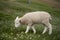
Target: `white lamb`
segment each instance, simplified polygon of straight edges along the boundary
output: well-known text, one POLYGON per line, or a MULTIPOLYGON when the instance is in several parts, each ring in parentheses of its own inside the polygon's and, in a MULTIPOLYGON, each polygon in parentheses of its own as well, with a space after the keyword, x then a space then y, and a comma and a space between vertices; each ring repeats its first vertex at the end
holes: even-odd
POLYGON ((40 23, 44 25, 45 25, 45 27, 42 33, 43 35, 47 30, 48 29, 49 30, 49 34, 52 34, 52 26, 49 21, 50 19, 51 21, 51 17, 49 13, 47 12, 41 11, 38 11, 34 12, 27 13, 22 17, 21 18, 17 17, 16 16, 15 23, 15 27, 18 27, 22 24, 26 24, 27 26, 27 28, 25 32, 26 34, 28 32, 31 27, 34 33, 36 33, 36 31, 34 27, 34 24, 40 24, 40 23))

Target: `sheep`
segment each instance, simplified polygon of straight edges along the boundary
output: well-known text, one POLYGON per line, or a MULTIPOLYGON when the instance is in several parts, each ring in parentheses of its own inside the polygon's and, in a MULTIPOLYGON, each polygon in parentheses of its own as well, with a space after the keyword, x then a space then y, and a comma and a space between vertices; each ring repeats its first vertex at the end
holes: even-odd
POLYGON ((34 24, 43 24, 45 27, 42 33, 43 35, 48 29, 49 31, 49 35, 52 34, 52 26, 49 21, 52 19, 50 14, 48 12, 42 11, 37 11, 35 12, 31 12, 27 13, 23 16, 19 18, 18 16, 16 17, 15 22, 15 27, 19 27, 22 23, 23 25, 26 24, 27 25, 27 29, 26 29, 25 33, 29 33, 28 32, 30 29, 30 27, 33 31, 35 35, 36 31, 34 27, 34 24))

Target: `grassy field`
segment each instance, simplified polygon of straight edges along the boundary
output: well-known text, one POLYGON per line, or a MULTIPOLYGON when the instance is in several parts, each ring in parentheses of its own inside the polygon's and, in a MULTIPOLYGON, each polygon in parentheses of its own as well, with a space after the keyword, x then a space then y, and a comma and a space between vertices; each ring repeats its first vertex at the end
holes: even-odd
POLYGON ((27 1, 28 0, 4 0, 6 1, 2 0, 0 2, 0 40, 60 40, 60 8, 57 9, 46 3, 38 1, 39 0, 32 0, 30 6, 27 1), (51 23, 53 26, 53 31, 52 35, 48 35, 48 32, 43 35, 41 34, 43 30, 44 26, 40 24, 41 25, 35 25, 38 27, 35 27, 37 31, 36 35, 35 33, 34 35, 31 29, 30 32, 26 34, 24 33, 26 29, 26 25, 22 25, 21 27, 15 28, 14 25, 14 21, 16 17, 17 16, 21 17, 22 16, 26 13, 28 12, 32 12, 33 11, 46 11, 50 13, 52 17, 52 19, 51 23))

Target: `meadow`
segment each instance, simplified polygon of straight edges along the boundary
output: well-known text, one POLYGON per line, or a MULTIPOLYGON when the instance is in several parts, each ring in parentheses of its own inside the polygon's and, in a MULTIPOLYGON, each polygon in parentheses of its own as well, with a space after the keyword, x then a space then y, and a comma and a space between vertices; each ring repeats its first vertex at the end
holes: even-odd
POLYGON ((56 8, 46 3, 42 2, 38 0, 31 0, 31 4, 28 4, 27 0, 0 0, 0 40, 60 40, 60 8, 56 8), (52 21, 51 22, 53 28, 53 32, 50 36, 48 33, 48 32, 43 35, 44 34, 41 34, 44 28, 44 26, 42 24, 36 25, 38 27, 35 27, 37 32, 36 34, 33 34, 32 30, 31 30, 26 34, 25 35, 26 25, 22 25, 21 27, 15 28, 14 23, 14 19, 15 21, 16 16, 22 17, 25 13, 29 12, 33 12, 34 11, 45 11, 50 13, 52 17, 52 21))

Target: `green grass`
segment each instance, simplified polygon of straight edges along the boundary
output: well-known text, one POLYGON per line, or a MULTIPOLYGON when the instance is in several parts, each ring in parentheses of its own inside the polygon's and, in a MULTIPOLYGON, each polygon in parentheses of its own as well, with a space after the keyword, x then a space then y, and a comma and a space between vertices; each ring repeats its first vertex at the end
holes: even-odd
POLYGON ((1 0, 0 3, 0 40, 60 40, 60 10, 55 9, 57 8, 50 7, 52 6, 45 3, 40 2, 37 0, 33 1, 35 0, 32 0, 32 3, 30 5, 26 3, 28 2, 24 0, 8 1, 6 0, 7 1, 1 0), (52 19, 51 23, 53 26, 53 31, 52 35, 48 35, 48 32, 43 35, 41 34, 43 30, 44 26, 43 28, 43 25, 35 25, 38 27, 35 27, 37 31, 36 35, 35 33, 34 35, 31 29, 30 32, 26 34, 24 33, 26 29, 26 25, 22 25, 21 27, 15 28, 14 25, 14 21, 16 17, 17 16, 21 17, 22 16, 26 13, 28 12, 32 12, 33 11, 46 11, 50 13, 52 17, 52 19))

